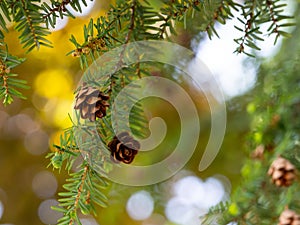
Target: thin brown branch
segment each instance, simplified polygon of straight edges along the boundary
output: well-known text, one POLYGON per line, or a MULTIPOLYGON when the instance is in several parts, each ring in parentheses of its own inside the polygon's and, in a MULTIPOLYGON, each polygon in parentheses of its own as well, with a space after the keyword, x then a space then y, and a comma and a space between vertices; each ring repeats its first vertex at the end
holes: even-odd
MULTIPOLYGON (((123 64, 123 60, 125 51, 127 46, 126 46, 129 42, 131 38, 132 33, 134 29, 135 21, 134 23, 135 18, 136 2, 137 1, 133 1, 132 5, 130 8, 131 11, 130 22, 127 35, 126 35, 124 43, 124 46, 121 52, 119 57, 120 57, 118 62, 116 65, 115 71, 118 71, 119 69, 123 64)), ((110 89, 111 91, 113 87, 115 83, 115 81, 113 75, 111 76, 110 89)), ((124 78, 125 77, 121 76, 121 84, 124 88, 125 85, 124 78)), ((114 74, 113 72, 112 74, 114 74)))
MULTIPOLYGON (((198 0, 191 1, 186 5, 182 6, 184 7, 179 8, 175 11, 173 7, 172 6, 174 3, 175 2, 171 0, 169 4, 168 13, 170 14, 164 16, 166 16, 163 23, 167 24, 170 24, 172 20, 177 19, 177 18, 182 16, 195 6, 197 7, 200 3, 200 1, 198 0)), ((165 34, 167 33, 167 26, 163 26, 163 27, 159 34, 159 38, 163 39, 165 34)))
POLYGON ((245 25, 244 36, 243 35, 242 40, 238 49, 237 50, 238 53, 240 53, 244 52, 245 46, 244 48, 244 44, 249 35, 248 33, 253 26, 254 21, 253 17, 254 19, 254 13, 255 5, 256 5, 254 0, 252 7, 251 8, 250 18, 247 21, 245 25))
POLYGON ((68 0, 63 0, 63 1, 59 3, 61 4, 49 10, 49 12, 47 14, 43 15, 43 18, 44 20, 52 15, 56 15, 54 14, 64 12, 66 11, 66 6, 72 1, 68 0))
POLYGON ((212 27, 219 17, 219 16, 222 12, 223 8, 223 0, 220 5, 217 9, 213 14, 213 16, 211 20, 208 24, 206 28, 206 32, 207 31, 212 27))
POLYGON ((140 65, 140 61, 139 63, 138 61, 137 66, 136 72, 138 77, 141 78, 141 74, 140 65))
POLYGON ((8 88, 8 84, 7 79, 8 79, 7 75, 2 75, 3 79, 3 86, 5 89, 5 95, 8 95, 9 93, 8 88))
POLYGON ((24 11, 24 15, 26 18, 27 22, 29 26, 30 31, 33 37, 36 48, 39 48, 40 47, 36 32, 36 31, 33 25, 32 19, 30 15, 29 10, 30 9, 26 8, 26 4, 29 4, 27 3, 23 0, 21 0, 22 6, 24 11))
POLYGON ((271 18, 272 22, 275 27, 272 31, 273 33, 277 33, 277 35, 279 35, 278 31, 279 27, 280 27, 276 18, 275 19, 274 6, 274 2, 271 0, 266 0, 266 4, 270 13, 271 18))
POLYGON ((2 61, 1 59, 0 64, 0 77, 2 77, 3 81, 3 85, 2 85, 5 89, 5 96, 9 95, 8 84, 8 78, 7 74, 11 71, 10 70, 2 61))
POLYGON ((63 153, 67 152, 70 151, 68 152, 81 153, 86 153, 87 151, 76 148, 72 148, 68 149, 63 148, 57 145, 54 145, 52 146, 56 148, 58 152, 63 153))
POLYGON ((84 186, 88 171, 89 167, 87 164, 84 168, 83 175, 82 173, 81 179, 81 183, 78 189, 78 190, 74 204, 74 210, 77 210, 79 203, 80 198, 83 190, 84 186))

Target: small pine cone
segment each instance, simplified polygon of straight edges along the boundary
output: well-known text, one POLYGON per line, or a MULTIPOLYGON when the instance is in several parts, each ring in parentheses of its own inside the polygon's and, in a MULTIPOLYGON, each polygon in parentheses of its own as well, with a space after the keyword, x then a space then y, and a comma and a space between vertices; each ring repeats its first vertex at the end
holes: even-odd
POLYGON ((285 209, 281 214, 279 218, 279 222, 278 225, 300 225, 300 215, 296 214, 297 213, 289 209, 285 209))
POLYGON ((140 146, 139 142, 133 139, 128 133, 129 132, 123 132, 116 136, 114 137, 112 141, 110 141, 108 145, 110 152, 111 150, 111 155, 112 159, 116 162, 122 162, 126 164, 130 164, 134 159, 135 155, 137 154, 140 147, 140 146))
POLYGON ((255 150, 252 152, 251 157, 254 159, 263 160, 264 156, 264 152, 265 150, 264 145, 260 145, 258 146, 257 146, 255 150))
POLYGON ((270 167, 268 171, 268 175, 272 177, 272 181, 275 185, 280 187, 284 186, 286 187, 290 186, 296 177, 296 170, 293 164, 290 163, 287 159, 280 157, 279 157, 275 160, 274 160, 270 167))
POLYGON ((80 110, 81 118, 83 119, 87 119, 87 118, 92 122, 96 120, 96 117, 99 118, 106 116, 106 107, 109 107, 109 103, 107 101, 109 98, 109 96, 104 94, 105 93, 101 92, 96 88, 84 85, 79 91, 76 96, 76 100, 75 104, 74 109, 78 110, 79 109, 80 110))
POLYGON ((270 125, 273 127, 276 127, 278 124, 281 118, 280 115, 276 114, 274 115, 273 116, 271 119, 270 125))

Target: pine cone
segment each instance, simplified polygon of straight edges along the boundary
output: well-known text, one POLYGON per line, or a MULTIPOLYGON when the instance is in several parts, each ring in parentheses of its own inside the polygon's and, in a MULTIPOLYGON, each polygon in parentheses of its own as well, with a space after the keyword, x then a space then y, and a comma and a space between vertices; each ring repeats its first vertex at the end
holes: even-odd
POLYGON ((133 139, 128 133, 129 132, 123 132, 118 135, 118 137, 115 136, 111 142, 109 142, 108 146, 111 152, 112 159, 116 162, 122 162, 126 164, 130 164, 134 159, 135 155, 137 154, 140 147, 140 146, 139 142, 133 139))
POLYGON ((293 211, 289 209, 285 209, 281 214, 279 218, 279 222, 278 225, 300 225, 300 215, 297 214, 293 211))
POLYGON ((272 177, 272 182, 277 186, 286 186, 286 187, 291 185, 293 181, 296 177, 296 171, 294 165, 290 163, 287 159, 280 157, 278 157, 271 165, 268 171, 268 175, 272 177))
POLYGON ((263 160, 264 156, 264 152, 265 150, 264 145, 261 145, 257 146, 255 150, 252 152, 251 156, 254 160, 255 159, 263 160))
POLYGON ((76 100, 75 104, 74 109, 78 109, 80 110, 81 118, 83 119, 87 119, 87 118, 92 122, 96 120, 96 117, 101 118, 105 116, 106 116, 106 107, 110 107, 107 101, 109 98, 109 96, 104 94, 104 93, 99 91, 97 88, 83 85, 83 86, 79 91, 76 96, 76 100))

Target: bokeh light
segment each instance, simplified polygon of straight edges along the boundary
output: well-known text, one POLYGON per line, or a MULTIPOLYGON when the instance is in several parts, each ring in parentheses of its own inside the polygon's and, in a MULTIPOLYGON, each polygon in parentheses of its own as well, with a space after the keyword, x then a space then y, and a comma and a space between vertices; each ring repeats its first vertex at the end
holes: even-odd
POLYGON ((11 117, 6 117, 6 120, 4 121, 3 128, 3 136, 8 139, 12 140, 13 139, 17 139, 21 138, 23 133, 18 129, 17 121, 16 120, 17 116, 9 116, 11 117))
POLYGON ((40 125, 29 116, 25 114, 17 114, 15 120, 16 120, 16 124, 19 130, 23 132, 24 134, 28 134, 37 131, 40 127, 40 125))
POLYGON ((48 151, 48 144, 49 138, 46 132, 42 131, 43 130, 39 130, 34 132, 33 132, 26 135, 24 141, 24 145, 28 152, 34 155, 40 155, 48 151))
POLYGON ((144 220, 151 216, 152 213, 154 209, 154 203, 153 199, 149 193, 145 191, 140 191, 135 193, 128 199, 126 209, 129 216, 134 220, 144 220))
POLYGON ((38 215, 41 221, 45 224, 56 224, 58 219, 61 217, 62 217, 62 213, 55 211, 50 208, 53 206, 57 206, 59 202, 54 199, 49 199, 44 201, 39 205, 38 211, 38 215))
POLYGON ((50 98, 60 97, 65 96, 66 93, 71 92, 72 92, 72 80, 71 76, 68 72, 67 70, 59 69, 48 69, 50 70, 45 70, 40 73, 37 77, 34 84, 36 93, 43 97, 50 98))
POLYGON ((57 17, 56 20, 56 24, 54 28, 52 27, 49 28, 49 30, 53 32, 63 29, 67 24, 69 20, 69 18, 67 17, 62 17, 64 18, 57 17))
POLYGON ((190 175, 181 178, 173 184, 173 195, 168 201, 165 208, 165 214, 168 219, 169 220, 177 224, 184 225, 188 224, 191 225, 197 225, 201 224, 200 216, 204 215, 208 212, 209 208, 216 205, 222 201, 228 200, 229 192, 231 188, 229 183, 228 185, 229 180, 224 176, 220 175, 214 177, 210 177, 203 181, 196 176, 190 175), (218 179, 219 176, 222 179, 218 179))
POLYGON ((57 185, 57 181, 53 173, 46 171, 41 171, 35 175, 32 181, 32 188, 34 192, 38 197, 43 198, 49 198, 53 196, 56 192, 58 184, 57 185))
POLYGON ((202 200, 205 196, 205 190, 204 185, 202 180, 195 176, 186 176, 178 181, 174 184, 173 189, 174 195, 179 197, 192 204, 197 204, 197 203, 202 201, 202 200))

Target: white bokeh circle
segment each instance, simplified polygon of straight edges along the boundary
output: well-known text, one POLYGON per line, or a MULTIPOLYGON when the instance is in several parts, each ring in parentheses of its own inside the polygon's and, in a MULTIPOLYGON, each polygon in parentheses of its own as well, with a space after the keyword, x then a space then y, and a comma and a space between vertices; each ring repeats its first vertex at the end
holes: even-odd
MULTIPOLYGON (((160 162, 144 166, 122 164, 114 164, 106 174, 107 178, 117 183, 134 186, 142 186, 157 183, 165 180, 169 178, 179 171, 189 160, 196 148, 200 134, 200 126, 199 117, 195 105, 189 95, 177 82, 160 76, 148 76, 136 80, 124 87, 113 100, 111 106, 111 118, 113 130, 116 135, 124 131, 130 132, 129 117, 130 112, 134 104, 147 97, 159 97, 169 102, 176 110, 180 118, 181 132, 177 145, 171 154, 160 162), (175 97, 170 96, 166 91, 171 89, 176 91, 175 97), (180 102, 175 98, 180 96, 180 102), (131 96, 129 101, 127 96, 131 96)), ((192 51, 174 43, 163 41, 141 41, 130 43, 114 49, 107 52, 101 56, 86 70, 81 82, 95 81, 99 84, 107 82, 111 75, 121 69, 138 62, 144 63, 151 62, 156 62, 172 66, 186 75, 196 86, 202 90, 209 105, 211 116, 211 133, 205 150, 199 165, 199 171, 205 170, 212 162, 216 156, 222 143, 225 132, 226 124, 226 115, 225 100, 221 89, 218 83, 207 67, 196 57, 192 51), (199 82, 198 76, 206 82, 199 82), (120 66, 120 56, 124 58, 120 66), (189 63, 193 64, 192 68, 189 63)), ((74 128, 75 137, 79 148, 88 152, 85 156, 90 161, 92 166, 103 174, 103 167, 105 163, 100 155, 108 154, 107 146, 98 135, 97 128, 97 122, 87 125, 83 122, 79 122, 74 128)), ((141 151, 150 151, 162 141, 166 133, 166 126, 164 122, 161 118, 153 118, 149 123, 150 136, 144 140, 133 137, 141 143, 141 151)), ((74 115, 78 118, 78 113, 74 115)))

